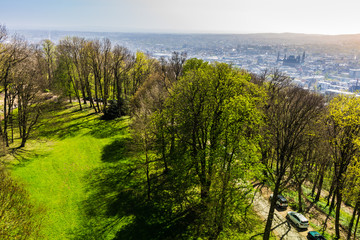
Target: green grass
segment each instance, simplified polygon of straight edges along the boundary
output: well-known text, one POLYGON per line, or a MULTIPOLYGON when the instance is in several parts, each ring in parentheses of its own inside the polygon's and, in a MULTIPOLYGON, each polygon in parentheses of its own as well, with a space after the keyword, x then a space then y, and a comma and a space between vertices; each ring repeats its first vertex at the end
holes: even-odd
POLYGON ((105 165, 112 161, 116 160, 116 156, 119 152, 116 147, 108 147, 122 139, 128 137, 127 127, 129 122, 128 118, 110 121, 103 121, 89 109, 78 112, 76 106, 60 110, 54 111, 46 117, 41 126, 34 132, 36 139, 29 140, 25 149, 14 150, 11 158, 6 160, 13 162, 12 172, 14 176, 24 182, 33 200, 43 205, 46 210, 45 222, 43 233, 48 239, 68 239, 71 232, 80 227, 83 219, 82 203, 86 200, 87 196, 85 191, 87 187, 87 180, 92 171, 105 165))

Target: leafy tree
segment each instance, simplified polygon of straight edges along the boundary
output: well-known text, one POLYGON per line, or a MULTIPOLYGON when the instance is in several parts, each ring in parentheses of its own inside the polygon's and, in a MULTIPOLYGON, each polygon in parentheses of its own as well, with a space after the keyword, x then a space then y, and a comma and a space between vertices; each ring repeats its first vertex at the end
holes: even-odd
POLYGON ((117 110, 117 115, 120 116, 126 112, 125 108, 125 99, 128 99, 125 95, 125 89, 126 89, 125 85, 129 78, 129 73, 134 63, 134 57, 130 51, 126 48, 122 47, 116 44, 112 52, 113 54, 112 70, 114 79, 114 83, 113 90, 114 91, 113 96, 116 100, 117 110))
MULTIPOLYGON (((322 152, 323 148, 327 146, 324 142, 325 141, 324 136, 324 122, 320 120, 324 117, 324 113, 320 112, 317 116, 313 116, 306 129, 303 136, 304 140, 304 144, 297 149, 294 154, 294 163, 291 170, 290 170, 293 175, 293 179, 297 186, 298 194, 298 211, 301 212, 303 211, 302 200, 302 186, 305 181, 308 180, 310 174, 313 172, 316 165, 320 165, 326 161, 322 158, 325 158, 328 156, 322 152)), ((319 166, 320 169, 324 169, 324 167, 319 166)), ((322 109, 325 110, 325 108, 322 109)))
POLYGON ((173 90, 166 104, 166 108, 163 113, 165 122, 170 123, 172 118, 176 122, 172 125, 168 125, 169 130, 163 134, 175 133, 175 140, 176 158, 170 159, 168 163, 173 186, 183 190, 174 192, 181 198, 182 207, 193 209, 196 219, 194 229, 196 235, 217 238, 224 228, 229 227, 230 222, 235 221, 237 215, 233 211, 244 211, 245 199, 251 188, 247 185, 246 176, 256 161, 255 146, 257 142, 258 136, 256 131, 261 123, 261 115, 257 107, 263 101, 261 90, 249 82, 249 75, 226 64, 210 64, 197 59, 191 59, 186 62, 183 75, 173 90))
MULTIPOLYGON (((274 184, 273 194, 276 196, 282 191, 293 177, 292 171, 297 159, 295 156, 298 150, 307 143, 307 133, 306 131, 314 119, 321 114, 323 107, 323 101, 322 97, 300 88, 289 85, 289 78, 277 71, 269 75, 265 74, 260 82, 267 90, 268 96, 268 102, 264 109, 266 123, 263 129, 263 140, 260 145, 261 146, 262 162, 266 170, 264 173, 269 182, 274 184)), ((272 198, 263 239, 269 240, 276 202, 276 197, 272 198)))
POLYGON ((42 41, 42 47, 43 57, 44 57, 46 62, 47 76, 48 84, 48 88, 52 88, 53 86, 53 82, 56 59, 56 47, 54 43, 50 40, 48 39, 46 39, 42 41))
MULTIPOLYGON (((353 160, 351 164, 348 168, 347 173, 345 178, 345 182, 343 192, 344 196, 347 200, 348 201, 355 202, 355 205, 353 211, 352 217, 349 224, 348 232, 347 236, 347 240, 350 240, 353 226, 356 215, 358 213, 360 206, 360 197, 359 199, 360 193, 360 162, 358 157, 356 156, 353 160)), ((356 236, 357 227, 356 225, 354 232, 354 236, 355 234, 356 236)), ((354 237, 355 240, 355 236, 354 237)))
MULTIPOLYGON (((334 162, 334 178, 335 184, 334 193, 336 197, 335 228, 336 239, 340 239, 340 212, 346 173, 349 166, 354 159, 359 153, 359 146, 358 141, 360 134, 360 124, 359 126, 360 118, 360 99, 354 96, 349 97, 345 96, 338 96, 331 101, 328 106, 329 114, 327 123, 331 154, 334 162)), ((330 206, 329 214, 332 210, 330 206)))

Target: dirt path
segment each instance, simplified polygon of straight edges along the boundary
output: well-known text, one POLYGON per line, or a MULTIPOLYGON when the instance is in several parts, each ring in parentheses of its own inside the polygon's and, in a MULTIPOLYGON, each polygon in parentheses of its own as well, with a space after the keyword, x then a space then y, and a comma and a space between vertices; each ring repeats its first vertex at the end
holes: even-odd
MULTIPOLYGON (((280 212, 276 210, 275 210, 273 223, 272 224, 272 228, 276 235, 282 240, 305 240, 306 238, 307 231, 300 232, 286 220, 286 216, 287 210, 280 212)), ((269 211, 270 206, 270 202, 267 200, 258 192, 255 197, 254 202, 254 208, 257 213, 263 218, 266 219, 269 211)), ((311 230, 310 227, 309 230, 311 230)))

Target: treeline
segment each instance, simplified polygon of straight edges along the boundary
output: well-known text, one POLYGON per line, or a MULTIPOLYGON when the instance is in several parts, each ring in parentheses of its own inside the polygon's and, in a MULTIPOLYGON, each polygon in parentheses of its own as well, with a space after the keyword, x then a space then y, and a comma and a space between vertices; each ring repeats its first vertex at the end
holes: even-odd
MULTIPOLYGON (((105 119, 111 119, 126 115, 132 116, 132 146, 139 154, 135 162, 122 168, 122 174, 117 177, 120 182, 117 195, 129 201, 114 201, 111 206, 121 209, 122 217, 129 219, 126 226, 119 230, 118 237, 130 239, 174 239, 179 238, 226 239, 236 237, 238 233, 251 232, 256 227, 249 214, 254 196, 255 185, 268 184, 276 195, 290 188, 298 191, 298 211, 304 212, 302 186, 306 183, 312 184, 312 194, 318 202, 325 183, 329 184, 327 200, 329 207, 328 217, 335 210, 335 238, 340 239, 340 223, 341 203, 345 201, 355 207, 346 238, 351 240, 354 222, 356 234, 360 205, 359 190, 360 172, 359 155, 360 117, 360 99, 354 96, 340 96, 329 100, 320 95, 292 85, 290 78, 276 70, 258 76, 224 63, 210 63, 197 59, 186 59, 186 54, 175 53, 169 58, 154 59, 141 52, 133 53, 119 45, 113 45, 108 39, 98 40, 88 40, 76 37, 65 38, 56 45, 49 40, 44 40, 41 45, 30 45, 18 38, 9 38, 3 26, 0 32, 0 80, 3 102, 2 122, 0 128, 5 150, 13 141, 15 132, 19 135, 23 147, 45 107, 44 103, 50 94, 76 102, 81 110, 85 107, 91 107, 105 119)), ((273 198, 262 238, 269 240, 276 202, 273 198)))

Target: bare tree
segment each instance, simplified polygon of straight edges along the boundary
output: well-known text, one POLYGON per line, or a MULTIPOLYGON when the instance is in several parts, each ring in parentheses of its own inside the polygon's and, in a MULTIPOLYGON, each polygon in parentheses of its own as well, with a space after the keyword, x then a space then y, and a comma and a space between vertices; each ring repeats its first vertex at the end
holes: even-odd
POLYGON ((0 55, 0 83, 3 87, 2 91, 4 94, 3 117, 3 127, 2 132, 6 146, 9 147, 8 130, 9 122, 12 106, 8 103, 13 103, 9 95, 11 92, 11 88, 13 77, 12 79, 11 74, 16 65, 25 60, 28 56, 28 52, 26 51, 27 47, 27 43, 21 39, 14 37, 10 43, 2 44, 3 50, 0 55))
POLYGON ((66 38, 62 40, 61 40, 57 48, 59 56, 58 56, 63 62, 65 64, 68 80, 72 85, 74 92, 79 104, 80 110, 82 110, 81 98, 80 91, 80 81, 79 77, 77 73, 76 64, 74 64, 74 59, 78 60, 78 50, 74 45, 73 43, 78 41, 76 39, 66 38))
POLYGON ((33 47, 28 50, 30 56, 17 67, 16 76, 16 81, 15 83, 17 92, 18 114, 18 119, 21 141, 20 147, 24 147, 26 142, 28 139, 33 128, 38 121, 41 114, 41 105, 44 101, 42 95, 42 91, 46 83, 47 83, 45 62, 42 62, 43 59, 40 51, 37 47, 33 47))

